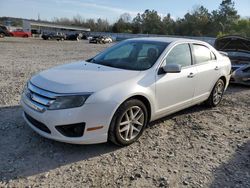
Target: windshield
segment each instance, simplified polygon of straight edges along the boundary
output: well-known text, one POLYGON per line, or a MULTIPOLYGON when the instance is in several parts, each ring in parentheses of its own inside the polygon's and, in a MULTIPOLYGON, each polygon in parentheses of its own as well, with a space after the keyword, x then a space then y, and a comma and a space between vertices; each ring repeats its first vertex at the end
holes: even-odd
POLYGON ((102 53, 101 53, 92 59, 91 58, 90 62, 102 65, 107 66, 123 69, 134 70, 145 70, 151 68, 155 63, 164 50, 168 45, 169 44, 164 42, 150 41, 136 41, 132 40, 134 41, 128 41, 122 42, 112 47, 108 50, 102 53))

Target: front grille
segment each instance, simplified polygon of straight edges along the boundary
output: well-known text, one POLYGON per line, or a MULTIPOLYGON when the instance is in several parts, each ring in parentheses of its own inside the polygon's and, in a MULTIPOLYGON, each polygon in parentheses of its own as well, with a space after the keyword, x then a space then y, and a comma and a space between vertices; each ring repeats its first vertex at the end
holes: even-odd
POLYGON ((34 126, 40 130, 41 130, 47 133, 51 134, 51 132, 48 128, 47 126, 40 122, 36 120, 30 116, 26 113, 24 113, 27 120, 34 126))
POLYGON ((51 92, 46 91, 39 88, 30 83, 29 83, 25 94, 30 101, 37 103, 45 108, 49 107, 50 103, 51 105, 55 100, 55 94, 51 92))

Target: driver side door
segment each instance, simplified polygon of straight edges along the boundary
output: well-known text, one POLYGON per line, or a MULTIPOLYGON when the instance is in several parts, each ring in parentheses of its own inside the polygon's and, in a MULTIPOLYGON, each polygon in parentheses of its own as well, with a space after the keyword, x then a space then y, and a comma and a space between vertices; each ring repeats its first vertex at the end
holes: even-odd
POLYGON ((195 87, 195 80, 194 78, 197 72, 196 67, 193 65, 190 45, 187 43, 179 44, 173 47, 168 54, 161 67, 167 64, 179 64, 181 67, 181 72, 177 73, 158 73, 156 76, 156 88, 157 114, 159 118, 163 116, 185 108, 191 105, 191 102, 194 95, 195 87))

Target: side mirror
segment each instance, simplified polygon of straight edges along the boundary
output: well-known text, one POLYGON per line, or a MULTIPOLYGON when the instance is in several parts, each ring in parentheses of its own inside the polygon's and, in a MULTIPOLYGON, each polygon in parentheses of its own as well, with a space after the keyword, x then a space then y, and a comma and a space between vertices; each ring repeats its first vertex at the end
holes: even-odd
POLYGON ((171 64, 166 64, 163 68, 164 72, 167 73, 180 73, 181 71, 181 66, 178 64, 173 64, 175 63, 171 64))

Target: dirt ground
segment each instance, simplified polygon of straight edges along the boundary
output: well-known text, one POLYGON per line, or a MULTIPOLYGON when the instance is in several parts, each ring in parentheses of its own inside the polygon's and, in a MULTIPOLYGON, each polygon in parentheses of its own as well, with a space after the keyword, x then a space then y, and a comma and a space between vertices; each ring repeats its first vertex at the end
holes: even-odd
POLYGON ((25 83, 32 75, 55 65, 67 63, 76 60, 87 59, 110 45, 100 45, 90 44, 86 41, 65 41, 61 42, 32 39, 5 38, 0 40, 0 187, 159 187, 250 187, 250 88, 241 86, 230 86, 226 93, 220 107, 210 109, 203 105, 193 107, 154 122, 147 128, 140 140, 131 146, 120 148, 109 143, 96 145, 72 145, 49 140, 41 137, 30 129, 25 123, 21 116, 22 110, 19 105, 20 94, 25 83))

